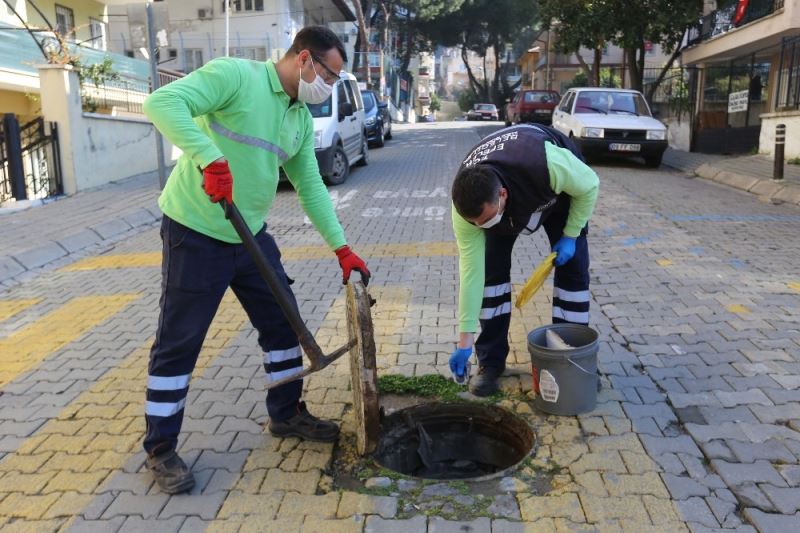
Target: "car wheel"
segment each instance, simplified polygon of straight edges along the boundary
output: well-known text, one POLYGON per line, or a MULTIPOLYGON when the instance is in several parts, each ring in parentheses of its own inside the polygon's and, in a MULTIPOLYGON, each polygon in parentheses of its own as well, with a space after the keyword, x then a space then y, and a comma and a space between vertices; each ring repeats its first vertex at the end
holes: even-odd
POLYGON ((505 121, 505 125, 506 127, 510 127, 512 124, 510 120, 506 119, 505 121))
POLYGON ((325 178, 327 183, 330 185, 339 185, 345 182, 349 174, 349 162, 342 146, 338 145, 334 153, 331 169, 331 173, 325 178))
POLYGON ((645 162, 648 167, 653 168, 659 168, 662 162, 663 154, 657 154, 659 155, 647 156, 645 158, 645 162))
POLYGON ((384 138, 386 140, 391 140, 392 138, 392 123, 390 120, 388 126, 388 131, 385 133, 384 138))
POLYGON ((362 156, 355 165, 359 166, 367 166, 369 163, 369 149, 368 144, 367 137, 366 133, 362 133, 362 145, 361 154, 362 156))
POLYGON ((378 129, 376 137, 375 146, 379 148, 383 147, 385 143, 385 137, 382 124, 380 125, 378 129))

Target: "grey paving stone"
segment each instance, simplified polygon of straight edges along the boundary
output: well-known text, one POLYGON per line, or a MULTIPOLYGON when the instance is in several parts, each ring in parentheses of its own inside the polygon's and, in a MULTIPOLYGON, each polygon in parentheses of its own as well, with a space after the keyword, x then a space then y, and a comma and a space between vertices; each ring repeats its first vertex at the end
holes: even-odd
POLYGON ((110 239, 110 238, 125 232, 131 229, 131 225, 120 219, 112 219, 101 222, 90 227, 90 229, 98 234, 104 239, 110 239))
POLYGON ((751 483, 769 483, 779 487, 785 487, 786 484, 784 480, 770 463, 766 461, 757 461, 751 464, 735 464, 720 460, 711 460, 712 467, 723 479, 729 487, 733 487, 744 484, 751 483))
POLYGON ((520 522, 515 522, 503 519, 494 519, 491 523, 491 533, 526 533, 530 531, 530 527, 524 523, 520 522))
POLYGON ((519 506, 517 500, 514 496, 506 494, 507 495, 499 495, 495 497, 493 502, 488 509, 488 513, 494 516, 504 517, 516 520, 520 520, 521 518, 519 506))
POLYGON ((73 253, 79 251, 96 244, 103 239, 96 233, 88 229, 84 229, 74 233, 61 237, 57 239, 58 244, 62 247, 69 253, 73 253))
POLYGON ((195 516, 188 516, 181 526, 178 533, 193 533, 206 531, 206 530, 213 521, 205 521, 195 516))
POLYGON ((155 222, 156 218, 150 211, 144 208, 139 208, 123 216, 123 220, 133 228, 149 224, 155 222))
POLYGON ((739 525, 741 522, 735 515, 737 507, 736 503, 715 497, 708 497, 705 500, 718 522, 723 526, 728 527, 739 525))
POLYGON ((168 502, 159 515, 159 519, 167 519, 173 517, 198 516, 203 519, 210 520, 215 518, 224 501, 228 493, 218 492, 217 493, 204 495, 188 494, 175 495, 171 496, 168 502))
POLYGON ((777 465, 776 468, 781 475, 787 482, 791 487, 800 487, 800 466, 796 465, 777 465))
POLYGON ((759 533, 768 533, 800 531, 800 513, 792 515, 781 515, 766 513, 758 509, 750 508, 745 508, 744 513, 745 517, 753 523, 759 533))
POLYGON ((685 500, 697 496, 705 497, 709 495, 709 491, 708 487, 689 477, 683 476, 678 476, 664 472, 661 476, 672 497, 677 500, 685 500))
POLYGON ((720 406, 721 404, 718 398, 713 394, 709 392, 693 393, 678 393, 669 392, 668 396, 673 407, 678 408, 683 408, 689 406, 720 406))
POLYGON ((10 279, 24 272, 27 269, 22 264, 10 257, 0 257, 0 280, 5 280, 10 279))
POLYGON ((662 404, 648 405, 637 405, 623 402, 622 406, 627 415, 631 418, 635 418, 650 417, 657 420, 659 419, 669 421, 677 421, 677 418, 674 413, 666 403, 662 404))
POLYGON ((385 519, 375 515, 369 515, 366 519, 364 533, 400 533, 421 532, 426 530, 427 524, 427 517, 423 516, 416 516, 412 518, 403 520, 385 519))
POLYGON ((715 391, 714 394, 717 397, 724 407, 733 407, 739 405, 751 405, 758 404, 772 407, 773 403, 760 389, 750 389, 746 391, 738 392, 715 391))
POLYGON ((192 468, 195 470, 212 469, 224 469, 230 472, 240 472, 246 461, 249 453, 246 449, 238 452, 219 452, 211 450, 203 450, 200 454, 196 462, 192 468))
POLYGON ((683 453, 700 457, 703 455, 701 451, 689 435, 682 435, 675 437, 655 437, 648 435, 640 435, 640 440, 650 455, 660 455, 666 453, 683 453))
POLYGON ((698 523, 707 527, 719 527, 720 524, 715 517, 706 503, 705 499, 698 497, 694 497, 684 500, 675 502, 676 508, 683 519, 688 522, 698 523))
POLYGON ((684 425, 686 430, 696 442, 701 443, 717 439, 735 439, 744 441, 748 440, 746 435, 738 425, 729 423, 711 426, 712 425, 702 425, 689 423, 684 425))
POLYGON ((748 406, 740 406, 729 408, 713 407, 703 406, 698 408, 706 423, 711 420, 715 424, 727 422, 743 422, 756 423, 760 422, 752 412, 748 406))
POLYGON ((756 529, 750 525, 744 524, 738 527, 732 528, 709 528, 700 524, 692 523, 687 524, 687 525, 692 533, 757 533, 756 529))
POLYGON ((776 510, 773 504, 758 486, 752 483, 747 484, 732 488, 742 506, 759 508, 760 509, 767 512, 773 512, 776 510))
POLYGON ((761 484, 759 486, 781 514, 793 514, 800 510, 800 488, 783 488, 775 487, 769 484, 761 484))
POLYGON ((186 517, 177 517, 166 520, 143 519, 137 516, 129 516, 120 529, 120 533, 150 533, 157 532, 162 533, 179 532, 186 517))
POLYGON ((123 471, 119 471, 109 476, 106 480, 96 491, 100 493, 111 492, 129 492, 138 495, 143 495, 149 492, 154 483, 152 475, 146 471, 134 473, 128 473, 123 471))
POLYGON ((795 457, 783 443, 775 438, 759 443, 744 442, 735 440, 728 440, 726 443, 738 461, 746 463, 752 463, 758 460, 766 460, 772 462, 776 462, 791 463, 795 461, 795 457))
POLYGON ((67 254, 66 250, 54 242, 38 242, 36 247, 26 249, 18 253, 14 254, 13 259, 20 264, 29 270, 43 266, 59 258, 63 257, 67 254))
POLYGON ((76 517, 65 531, 69 533, 100 533, 115 532, 119 530, 125 521, 125 517, 120 516, 109 520, 88 520, 80 517, 76 517))
POLYGON ((105 511, 102 516, 104 518, 112 518, 118 516, 138 515, 146 519, 155 518, 161 511, 169 498, 169 496, 163 493, 140 496, 125 492, 119 494, 105 511))
POLYGON ((428 527, 428 533, 461 533, 465 531, 477 533, 491 533, 491 522, 489 518, 483 517, 470 521, 452 521, 446 520, 440 517, 430 517, 428 527))

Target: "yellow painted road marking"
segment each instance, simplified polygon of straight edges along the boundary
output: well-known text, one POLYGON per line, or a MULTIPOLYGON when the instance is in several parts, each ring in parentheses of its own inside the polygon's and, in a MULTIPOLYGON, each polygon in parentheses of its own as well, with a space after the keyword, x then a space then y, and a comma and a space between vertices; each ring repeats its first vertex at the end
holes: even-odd
MULTIPOLYGON (((29 519, 75 517, 92 502, 99 487, 125 464, 140 448, 144 430, 143 408, 147 378, 147 362, 152 338, 139 347, 60 412, 56 418, 47 422, 22 444, 18 450, 5 456, 0 463, 0 516, 12 516, 29 519), (27 494, 35 489, 34 483, 43 484, 43 489, 35 491, 47 496, 33 498, 27 494), (5 482, 12 477, 20 482, 5 482)), ((232 293, 228 292, 208 333, 195 370, 195 375, 207 367, 236 337, 247 317, 232 293)))
POLYGON ((655 261, 658 265, 664 267, 669 266, 673 264, 672 260, 668 259, 659 259, 655 261))
POLYGON ((20 299, 18 300, 0 300, 0 321, 3 321, 32 306, 40 302, 42 299, 20 299))
POLYGON ((94 327, 111 317, 132 301, 139 298, 139 295, 127 294, 78 297, 44 316, 20 331, 0 340, 0 387, 3 387, 22 373, 34 367, 52 353, 75 340, 94 327))
MULTIPOLYGON (((398 257, 423 257, 456 256, 458 252, 455 241, 445 241, 443 242, 425 242, 401 244, 362 245, 357 247, 357 251, 367 262, 371 258, 398 257)), ((64 272, 110 269, 150 267, 161 266, 161 252, 150 252, 152 253, 106 255, 87 258, 76 262, 60 270, 64 272)), ((333 253, 327 246, 299 246, 281 248, 283 261, 293 261, 323 259, 336 260, 333 253)))
POLYGON ((739 314, 745 314, 750 313, 750 309, 740 304, 730 304, 725 307, 729 312, 739 314))
POLYGON ((797 292, 800 292, 800 282, 791 282, 787 283, 788 288, 797 292))

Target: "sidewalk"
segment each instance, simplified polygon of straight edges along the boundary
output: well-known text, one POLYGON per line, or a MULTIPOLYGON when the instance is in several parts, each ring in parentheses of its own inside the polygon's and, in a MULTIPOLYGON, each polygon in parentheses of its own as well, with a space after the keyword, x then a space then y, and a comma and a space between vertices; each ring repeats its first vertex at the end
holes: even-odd
POLYGON ((137 176, 80 193, 70 197, 47 200, 45 204, 21 210, 12 208, 0 208, 0 223, 4 229, 0 234, 0 286, 7 286, 24 279, 26 273, 59 260, 67 256, 118 240, 127 233, 160 220, 161 214, 157 206, 157 198, 160 193, 156 172, 137 176))
POLYGON ((784 167, 784 179, 780 181, 772 180, 774 160, 764 155, 741 156, 727 156, 687 152, 669 148, 664 155, 663 163, 667 166, 728 186, 758 195, 761 200, 777 203, 789 203, 800 206, 800 166, 786 163, 784 167))

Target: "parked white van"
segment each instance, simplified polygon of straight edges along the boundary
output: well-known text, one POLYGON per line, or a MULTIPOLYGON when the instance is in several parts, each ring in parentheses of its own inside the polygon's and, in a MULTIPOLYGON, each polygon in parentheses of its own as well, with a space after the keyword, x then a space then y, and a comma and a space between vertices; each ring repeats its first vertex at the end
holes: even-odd
POLYGON ((328 184, 335 185, 343 183, 348 178, 350 166, 354 164, 361 166, 368 165, 369 159, 367 135, 366 131, 364 106, 356 78, 349 73, 340 72, 340 80, 336 82, 331 95, 326 101, 320 104, 307 104, 313 118, 315 134, 315 150, 321 174, 328 184))

